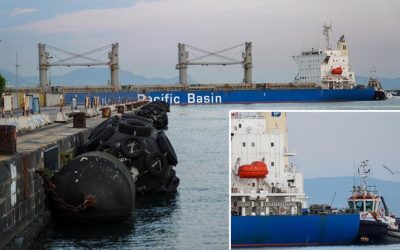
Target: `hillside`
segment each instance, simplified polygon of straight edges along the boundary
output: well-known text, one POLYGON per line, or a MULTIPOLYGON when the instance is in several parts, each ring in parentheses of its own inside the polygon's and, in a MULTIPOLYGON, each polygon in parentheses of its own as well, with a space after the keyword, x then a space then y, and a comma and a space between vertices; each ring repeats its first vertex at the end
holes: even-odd
MULTIPOLYGON (((91 68, 87 68, 77 69, 63 75, 51 76, 49 80, 53 86, 62 85, 72 86, 85 85, 89 85, 93 86, 98 85, 107 85, 110 78, 110 73, 109 69, 105 68, 97 68, 93 67, 91 68)), ((170 78, 154 77, 148 78, 143 76, 137 75, 125 70, 119 70, 119 80, 120 84, 167 84, 173 84, 178 83, 179 79, 178 76, 170 78)), ((19 86, 37 86, 39 81, 39 76, 23 76, 19 75, 19 86)), ((16 77, 15 73, 0 68, 0 73, 6 78, 10 85, 15 86, 16 84, 16 77)), ((191 83, 197 83, 194 79, 188 76, 188 81, 191 83)))
MULTIPOLYGON (((75 86, 80 85, 107 85, 110 78, 110 71, 106 68, 101 68, 91 67, 89 68, 84 68, 76 69, 66 74, 50 77, 51 84, 54 86, 61 85, 75 86)), ((120 84, 173 84, 178 83, 179 79, 177 76, 171 78, 153 77, 148 78, 140 75, 137 75, 125 70, 119 70, 119 78, 120 84)), ((390 90, 400 90, 400 77, 392 79, 390 78, 380 77, 379 79, 384 88, 390 90)), ((19 86, 36 86, 39 80, 39 76, 23 76, 19 75, 19 86)), ((11 85, 15 86, 16 78, 16 73, 0 68, 0 72, 7 80, 11 85)), ((357 76, 356 79, 358 83, 368 84, 368 77, 364 76, 357 76)), ((188 77, 189 83, 196 84, 199 83, 189 76, 188 77)))

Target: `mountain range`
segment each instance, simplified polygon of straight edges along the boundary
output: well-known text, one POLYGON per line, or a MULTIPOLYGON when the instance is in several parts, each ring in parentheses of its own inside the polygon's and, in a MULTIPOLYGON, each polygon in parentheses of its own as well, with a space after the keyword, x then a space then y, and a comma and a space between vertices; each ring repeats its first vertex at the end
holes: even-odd
MULTIPOLYGON (((354 177, 321 177, 317 178, 304 179, 305 192, 308 197, 310 197, 308 205, 313 204, 332 204, 333 207, 342 208, 346 207, 346 200, 351 194, 352 187, 354 182, 354 177)), ((387 181, 378 179, 368 178, 367 183, 369 185, 376 186, 378 193, 384 197, 390 212, 394 213, 396 217, 400 217, 400 193, 397 191, 400 190, 400 182, 387 181)), ((356 185, 359 185, 359 181, 357 177, 356 181, 356 185)))
MULTIPOLYGON (((49 79, 51 85, 56 86, 62 85, 75 86, 87 86, 85 85, 93 86, 104 86, 108 84, 110 77, 110 71, 106 68, 98 68, 93 67, 89 68, 77 69, 63 75, 51 76, 49 79)), ((179 77, 177 76, 171 78, 153 77, 150 78, 139 75, 137 75, 125 70, 119 70, 119 82, 121 85, 128 84, 141 84, 145 85, 150 84, 174 84, 179 82, 179 77)), ((19 86, 37 86, 39 81, 39 76, 19 76, 19 86)), ((16 73, 0 68, 0 73, 6 78, 10 85, 15 86, 16 80, 16 73)), ((188 81, 191 83, 197 83, 192 77, 188 76, 188 81)))
MULTIPOLYGON (((92 86, 99 85, 107 85, 110 78, 110 71, 106 68, 100 68, 93 67, 89 68, 85 68, 77 69, 63 75, 51 76, 49 80, 53 86, 63 85, 76 86, 83 86, 88 85, 92 86)), ((177 76, 171 78, 155 77, 150 77, 150 78, 134 74, 131 72, 124 70, 119 70, 119 81, 121 85, 128 84, 173 84, 179 82, 179 77, 177 76)), ((378 77, 384 89, 391 90, 400 90, 400 77, 396 78, 392 78, 378 77)), ((19 86, 38 86, 39 76, 19 76, 19 86)), ((15 86, 16 78, 16 73, 0 68, 0 73, 6 78, 10 85, 15 86)), ((368 81, 368 77, 362 76, 357 76, 356 78, 358 83, 366 84, 368 81)), ((188 75, 188 83, 197 84, 198 82, 188 75)))

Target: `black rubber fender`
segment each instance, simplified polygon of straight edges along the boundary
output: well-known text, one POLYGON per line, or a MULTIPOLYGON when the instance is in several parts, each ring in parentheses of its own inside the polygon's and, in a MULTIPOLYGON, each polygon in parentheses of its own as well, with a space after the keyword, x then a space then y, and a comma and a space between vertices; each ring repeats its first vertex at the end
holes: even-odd
POLYGON ((96 201, 95 205, 83 211, 73 212, 61 208, 57 202, 50 196, 50 208, 54 219, 62 221, 82 223, 111 222, 121 223, 131 216, 133 210, 135 205, 135 182, 126 166, 113 156, 107 153, 95 151, 83 154, 75 158, 64 166, 53 176, 52 181, 59 196, 67 203, 75 206, 82 203, 86 195, 91 195, 95 197, 96 201))
POLYGON ((150 124, 153 124, 153 120, 151 119, 145 118, 147 117, 140 116, 134 113, 126 113, 128 114, 123 114, 121 118, 121 120, 128 120, 135 119, 144 121, 150 124))
POLYGON ((96 148, 96 151, 101 151, 111 154, 115 156, 116 154, 117 148, 115 144, 116 143, 109 142, 105 142, 101 144, 96 148))
POLYGON ((120 149, 123 154, 128 158, 132 158, 133 159, 138 157, 143 153, 145 146, 143 141, 141 138, 134 136, 130 136, 121 141, 120 149))
POLYGON ((172 165, 176 166, 178 163, 178 159, 174 149, 171 143, 166 135, 163 131, 160 131, 157 136, 157 137, 156 141, 162 152, 165 156, 169 164, 172 165))
POLYGON ((118 120, 119 120, 118 116, 114 116, 112 117, 107 119, 103 121, 94 128, 88 138, 89 140, 99 134, 104 130, 107 125, 111 124, 112 126, 116 126, 114 125, 118 124, 118 120))
POLYGON ((153 152, 146 156, 146 158, 145 162, 146 168, 151 175, 156 176, 162 176, 165 171, 166 171, 167 167, 167 161, 165 157, 162 153, 158 152, 153 152))
POLYGON ((153 128, 151 124, 142 120, 136 119, 129 119, 125 120, 121 120, 119 123, 119 132, 126 134, 137 136, 150 136, 152 132, 153 128))
POLYGON ((97 134, 91 137, 88 142, 87 144, 87 148, 89 151, 92 150, 96 149, 99 143, 104 142, 108 139, 113 135, 115 131, 113 128, 112 124, 107 124, 104 129, 97 134))

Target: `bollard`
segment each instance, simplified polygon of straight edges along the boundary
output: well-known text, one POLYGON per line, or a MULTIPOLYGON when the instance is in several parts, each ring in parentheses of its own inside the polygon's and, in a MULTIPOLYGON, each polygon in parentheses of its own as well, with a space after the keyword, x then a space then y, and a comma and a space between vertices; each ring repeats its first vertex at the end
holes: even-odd
POLYGON ((103 107, 102 110, 102 117, 105 118, 110 118, 111 116, 111 108, 109 107, 103 107))
POLYGON ((120 105, 118 106, 117 107, 117 111, 119 114, 123 114, 124 112, 124 105, 120 105))
POLYGON ((86 113, 82 112, 74 112, 70 114, 69 113, 69 117, 73 117, 73 128, 86 128, 86 113))
POLYGON ((16 126, 12 125, 0 125, 0 154, 3 155, 13 155, 17 153, 16 144, 17 146, 16 126))
POLYGON ((39 113, 40 113, 40 104, 39 97, 33 97, 32 100, 32 114, 39 113))

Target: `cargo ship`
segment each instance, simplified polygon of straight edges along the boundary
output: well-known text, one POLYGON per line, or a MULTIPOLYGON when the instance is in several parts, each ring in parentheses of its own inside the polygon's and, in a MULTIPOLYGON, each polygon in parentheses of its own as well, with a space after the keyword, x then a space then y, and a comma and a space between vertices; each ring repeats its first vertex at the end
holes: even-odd
POLYGON ((299 55, 293 56, 294 61, 299 65, 299 72, 291 83, 251 83, 229 84, 176 84, 168 85, 164 84, 143 86, 131 85, 124 85, 119 89, 103 88, 103 91, 95 92, 91 89, 80 88, 79 92, 75 88, 60 87, 61 91, 66 94, 65 100, 69 100, 76 95, 79 102, 83 102, 86 95, 99 96, 107 102, 113 102, 124 99, 158 101, 164 101, 174 105, 201 104, 236 104, 288 102, 333 102, 373 100, 380 96, 377 88, 370 86, 356 85, 355 74, 350 67, 348 45, 343 34, 338 41, 336 49, 332 49, 329 44, 329 38, 330 26, 324 25, 324 34, 327 40, 327 49, 310 49, 302 51, 299 55))
POLYGON ((311 205, 309 210, 307 204, 307 197, 304 191, 304 184, 303 175, 295 165, 289 162, 289 157, 297 155, 289 150, 288 143, 286 121, 286 113, 276 112, 269 113, 255 112, 231 112, 230 134, 231 138, 231 247, 281 246, 298 246, 321 245, 350 244, 357 236, 360 224, 359 214, 355 213, 348 213, 332 209, 327 205, 311 205))

